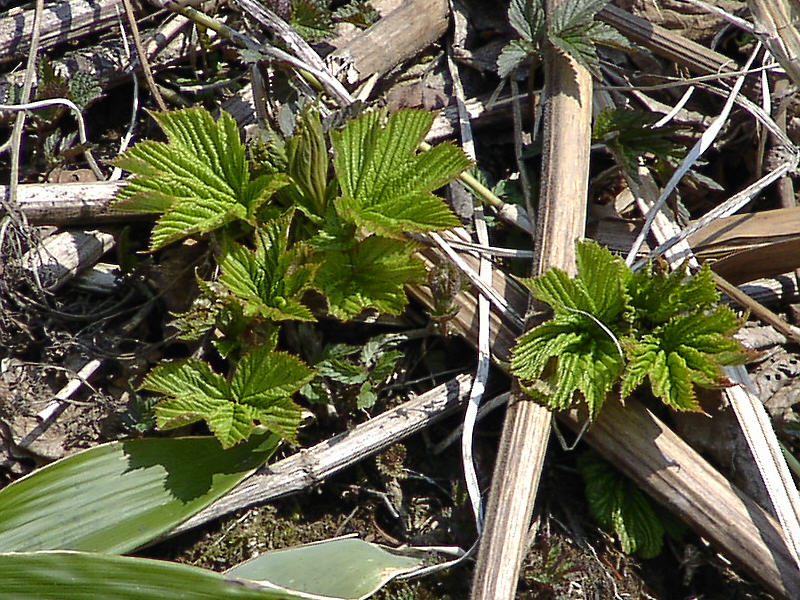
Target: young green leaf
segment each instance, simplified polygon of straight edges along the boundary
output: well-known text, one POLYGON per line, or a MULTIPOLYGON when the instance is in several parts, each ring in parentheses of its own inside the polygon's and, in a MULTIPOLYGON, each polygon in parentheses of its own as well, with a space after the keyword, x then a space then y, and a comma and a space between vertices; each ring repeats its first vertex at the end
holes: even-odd
POLYGON ((239 244, 231 244, 226 248, 220 261, 220 272, 219 282, 244 301, 243 310, 245 316, 256 316, 277 321, 286 320, 298 320, 311 321, 316 320, 310 310, 299 301, 303 291, 311 287, 315 266, 297 264, 300 247, 296 245, 289 249, 288 245, 289 231, 293 214, 291 212, 258 227, 255 236, 255 252, 239 244))
POLYGON ((654 269, 653 265, 649 264, 632 276, 628 286, 632 305, 635 309, 639 326, 648 329, 666 322, 677 315, 693 311, 701 311, 712 308, 720 300, 714 284, 712 272, 706 262, 694 276, 688 278, 685 265, 668 273, 662 269, 654 269))
POLYGON ((620 34, 606 24, 594 21, 596 13, 607 4, 610 0, 569 0, 558 4, 553 13, 548 19, 547 38, 551 43, 592 73, 596 77, 600 78, 599 61, 594 42, 623 47, 630 47, 629 42, 620 34))
POLYGON ((521 336, 512 352, 511 371, 521 380, 527 391, 553 409, 564 409, 570 407, 577 391, 581 392, 593 417, 597 415, 607 394, 624 370, 624 356, 618 340, 629 318, 626 286, 630 273, 621 260, 595 243, 586 241, 576 244, 578 275, 572 279, 561 269, 551 269, 538 278, 521 280, 536 298, 550 305, 554 312, 553 318, 521 336))
POLYGON ((247 438, 259 423, 288 439, 294 439, 300 419, 300 409, 289 397, 313 378, 313 371, 298 359, 290 355, 266 348, 255 350, 244 356, 235 367, 229 380, 211 370, 206 363, 193 359, 164 364, 152 369, 140 387, 167 396, 155 408, 158 428, 169 429, 204 420, 225 449, 247 438))
POLYGON ((511 26, 520 36, 524 40, 532 44, 536 44, 540 42, 545 32, 545 17, 543 3, 537 0, 511 0, 508 12, 508 19, 511 26))
POLYGON ((539 49, 545 30, 545 17, 542 3, 538 0, 512 0, 509 7, 508 14, 509 25, 520 35, 520 39, 511 40, 507 45, 503 47, 497 59, 497 72, 501 78, 507 76, 528 59, 539 54, 539 49))
POLYGON ((216 123, 205 109, 190 108, 166 113, 151 113, 167 136, 168 143, 149 141, 140 142, 115 160, 114 164, 136 175, 117 194, 114 207, 126 210, 163 213, 154 226, 149 249, 154 251, 179 239, 197 234, 204 234, 239 219, 253 223, 256 211, 276 191, 286 184, 286 177, 278 174, 261 176, 251 181, 245 160, 245 154, 234 119, 224 110, 216 123))
POLYGON ((320 217, 325 217, 327 209, 328 170, 329 164, 328 150, 318 112, 314 107, 308 106, 298 115, 295 134, 287 140, 285 149, 289 176, 300 192, 296 200, 300 208, 304 213, 320 217))
POLYGON ((319 41, 328 37, 333 33, 332 15, 327 3, 323 0, 291 0, 291 13, 289 22, 298 34, 310 42, 319 41))
POLYGON ((461 150, 449 143, 440 144, 427 152, 418 154, 416 150, 433 123, 433 114, 417 110, 401 110, 389 116, 384 127, 381 122, 384 115, 380 112, 368 112, 349 122, 340 130, 333 130, 330 135, 334 156, 334 165, 342 196, 335 201, 336 208, 341 217, 380 235, 398 236, 405 231, 421 232, 445 229, 457 225, 458 221, 443 201, 430 193, 447 183, 470 166, 470 161, 461 150))
POLYGON ((646 154, 653 155, 660 160, 667 161, 679 153, 679 148, 669 137, 676 132, 676 127, 660 127, 656 129, 652 127, 657 117, 648 111, 619 108, 609 108, 603 110, 595 117, 592 130, 592 138, 606 144, 622 157, 629 174, 636 176, 640 157, 646 154))
POLYGON ((585 483, 585 490, 590 513, 603 529, 616 534, 625 553, 631 554, 635 553, 643 558, 652 558, 661 553, 664 534, 668 530, 659 511, 655 509, 647 497, 631 480, 624 476, 593 452, 586 452, 578 458, 578 466, 585 483))
POLYGON ((721 365, 743 364, 752 359, 754 354, 744 349, 730 334, 740 326, 740 321, 728 307, 719 307, 713 311, 695 311, 689 314, 679 315, 636 340, 627 342, 626 353, 629 361, 627 369, 623 376, 621 393, 624 398, 648 377, 652 392, 670 406, 679 410, 700 410, 695 398, 693 385, 711 388, 724 387, 731 384, 721 371, 721 365))
POLYGON ((346 250, 333 250, 324 252, 315 281, 318 288, 324 291, 331 315, 340 319, 348 319, 368 308, 391 314, 398 314, 406 307, 407 299, 404 288, 406 284, 423 282, 426 274, 424 265, 412 255, 416 249, 413 243, 375 236, 370 236, 353 248, 346 250))

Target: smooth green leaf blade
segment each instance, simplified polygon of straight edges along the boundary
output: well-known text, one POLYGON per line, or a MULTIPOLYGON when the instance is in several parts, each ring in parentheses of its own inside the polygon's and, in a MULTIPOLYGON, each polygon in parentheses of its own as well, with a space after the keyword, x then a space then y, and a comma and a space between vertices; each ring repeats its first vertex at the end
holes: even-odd
MULTIPOLYGON (((246 443, 225 451, 214 437, 152 438, 113 442, 83 451, 37 470, 0 491, 0 551, 71 549, 116 553, 129 552, 154 539, 199 511, 229 490, 267 460, 279 443, 279 436, 264 433, 254 436, 246 443)), ((0 569, 4 574, 0 590, 7 590, 6 570, 0 569)))
POLYGON ((342 538, 276 551, 268 552, 228 570, 225 574, 230 577, 270 583, 278 588, 310 594, 319 597, 357 599, 369 597, 394 577, 410 572, 421 566, 422 560, 389 552, 381 547, 356 538, 342 538))
POLYGON ((0 553, 0 570, 3 574, 3 582, 0 586, 0 600, 302 600, 308 600, 309 596, 262 588, 203 569, 181 564, 142 558, 77 552, 0 553))

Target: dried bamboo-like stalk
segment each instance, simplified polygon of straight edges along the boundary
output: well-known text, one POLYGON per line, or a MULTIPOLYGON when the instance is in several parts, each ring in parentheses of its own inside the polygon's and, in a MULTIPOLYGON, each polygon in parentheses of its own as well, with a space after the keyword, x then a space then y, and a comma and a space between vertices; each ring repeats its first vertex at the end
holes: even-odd
POLYGON ((756 34, 761 37, 770 52, 783 68, 796 87, 800 85, 800 28, 800 6, 795 0, 748 0, 748 5, 756 23, 756 34))
MULTIPOLYGON (((76 40, 85 35, 103 30, 117 20, 118 11, 122 9, 122 0, 61 0, 48 4, 42 17, 39 50, 46 50, 60 43, 76 40)), ((0 64, 20 59, 25 56, 30 48, 31 32, 34 20, 34 10, 29 8, 14 8, 4 14, 0 19, 0 64)))
MULTIPOLYGON (((544 139, 539 217, 537 226, 536 253, 533 275, 540 275, 549 267, 556 266, 573 273, 575 269, 574 242, 583 236, 586 217, 591 120, 592 84, 589 72, 563 53, 550 46, 545 49, 545 85, 543 94, 544 120, 544 139)), ((515 595, 521 562, 525 552, 531 515, 549 438, 552 414, 549 410, 530 399, 515 380, 507 411, 497 456, 487 510, 486 525, 480 545, 471 594, 473 600, 511 600, 515 595)), ((546 11, 552 11, 558 1, 545 3, 546 11)), ((532 317, 525 326, 533 327, 537 322, 532 317)))

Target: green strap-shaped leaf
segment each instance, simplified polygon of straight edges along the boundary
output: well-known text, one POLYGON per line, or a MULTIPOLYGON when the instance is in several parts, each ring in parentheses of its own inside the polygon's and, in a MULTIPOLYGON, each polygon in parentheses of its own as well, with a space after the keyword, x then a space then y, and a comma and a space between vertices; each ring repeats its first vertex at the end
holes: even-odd
POLYGON ((356 538, 342 538, 281 550, 269 552, 228 570, 225 575, 270 584, 280 588, 306 593, 316 597, 353 598, 367 598, 392 578, 412 571, 420 566, 421 562, 418 558, 391 553, 379 546, 356 538))
MULTIPOLYGON (((129 552, 154 539, 199 511, 229 490, 267 460, 278 444, 279 436, 262 432, 245 443, 225 451, 214 437, 154 438, 113 442, 83 451, 42 468, 4 488, 0 493, 0 548, 2 552, 51 549, 72 549, 116 553, 129 552)), ((0 569, 4 576, 0 591, 7 589, 6 569, 0 569)))
POLYGON ((331 540, 263 554, 222 574, 188 565, 141 558, 80 552, 38 552, 0 553, 0 570, 3 574, 0 600, 361 600, 370 596, 396 576, 408 573, 420 567, 422 560, 389 552, 378 546, 355 538, 331 540))

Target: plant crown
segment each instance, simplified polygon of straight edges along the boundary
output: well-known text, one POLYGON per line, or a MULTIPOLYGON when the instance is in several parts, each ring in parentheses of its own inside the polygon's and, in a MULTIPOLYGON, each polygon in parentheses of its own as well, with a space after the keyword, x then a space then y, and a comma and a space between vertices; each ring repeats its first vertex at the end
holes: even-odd
POLYGON ((562 269, 552 268, 536 279, 520 279, 535 298, 549 305, 553 311, 552 318, 519 337, 512 353, 511 370, 520 380, 529 394, 555 411, 570 408, 581 398, 588 405, 590 419, 597 416, 608 393, 619 383, 623 400, 647 379, 653 394, 670 407, 680 410, 699 410, 693 386, 720 388, 730 385, 720 366, 743 364, 755 356, 731 336, 742 323, 730 308, 718 305, 719 299, 708 266, 704 265, 695 276, 689 277, 684 266, 671 272, 651 264, 637 273, 629 271, 622 260, 592 241, 581 241, 576 245, 577 275, 572 279, 562 269))
MULTIPOLYGON (((215 372, 208 363, 194 358, 155 366, 140 387, 166 397, 155 406, 157 427, 167 429, 203 420, 226 447, 246 439, 259 423, 288 439, 294 439, 301 412, 290 396, 311 383, 316 373, 300 359, 275 350, 281 323, 317 321, 309 300, 321 295, 329 315, 345 321, 367 309, 393 314, 401 313, 407 302, 404 285, 425 281, 425 268, 414 255, 417 246, 402 233, 441 230, 459 223, 443 201, 431 193, 472 165, 460 149, 446 142, 422 154, 416 151, 433 122, 433 114, 417 110, 402 110, 387 117, 384 112, 366 112, 325 135, 317 112, 309 106, 298 115, 294 135, 284 140, 275 135, 248 155, 233 118, 224 111, 216 122, 205 110, 193 108, 153 114, 168 141, 142 141, 113 161, 134 175, 118 193, 115 208, 159 214, 148 245, 151 252, 188 237, 210 237, 218 276, 197 281, 200 293, 191 309, 174 320, 183 339, 198 339, 210 333, 218 353, 228 360, 228 376, 215 372)), ((387 348, 366 360, 370 377, 363 375, 359 405, 368 407, 376 400, 375 389, 392 372, 398 356, 387 348)))

